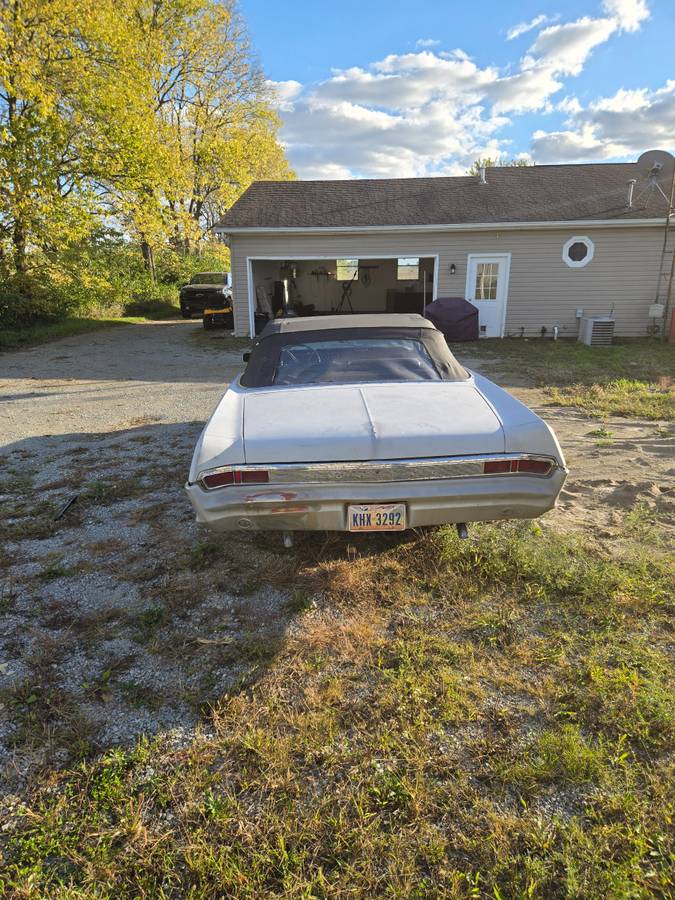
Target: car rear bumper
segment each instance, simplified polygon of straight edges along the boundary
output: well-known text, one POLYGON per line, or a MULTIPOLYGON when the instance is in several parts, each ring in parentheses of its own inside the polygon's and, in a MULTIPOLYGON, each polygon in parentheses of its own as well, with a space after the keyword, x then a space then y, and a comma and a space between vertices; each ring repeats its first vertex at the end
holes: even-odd
POLYGON ((197 312, 201 313, 206 309, 210 309, 229 306, 231 300, 227 297, 223 298, 223 294, 213 294, 209 296, 203 296, 196 298, 192 298, 188 296, 181 296, 179 299, 181 309, 195 313, 197 312))
POLYGON ((180 297, 180 305, 182 309, 191 311, 192 312, 202 312, 205 307, 215 305, 214 301, 210 302, 206 299, 194 299, 194 300, 180 297))
POLYGON ((231 308, 221 310, 207 307, 202 311, 204 327, 234 329, 234 323, 233 312, 231 308))
POLYGON ((538 517, 553 507, 566 478, 567 470, 556 466, 549 476, 501 475, 422 481, 384 483, 234 486, 218 490, 205 490, 198 483, 185 485, 198 521, 217 531, 245 530, 318 530, 347 531, 347 505, 352 504, 405 502, 408 528, 450 523, 538 517))

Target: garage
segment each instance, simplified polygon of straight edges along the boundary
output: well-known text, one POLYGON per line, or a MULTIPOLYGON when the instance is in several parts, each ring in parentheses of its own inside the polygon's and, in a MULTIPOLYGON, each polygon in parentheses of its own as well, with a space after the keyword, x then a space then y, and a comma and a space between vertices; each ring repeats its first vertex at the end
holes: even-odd
POLYGON ((266 319, 288 313, 306 316, 355 313, 388 313, 411 312, 422 314, 436 296, 437 256, 404 255, 371 257, 309 258, 300 259, 248 258, 248 273, 251 328, 256 324, 259 329, 266 319))
POLYGON ((664 222, 674 163, 672 155, 653 149, 632 163, 486 168, 477 175, 416 178, 254 182, 213 229, 230 247, 235 334, 247 335, 274 310, 307 314, 421 312, 430 301, 463 299, 477 309, 480 337, 545 336, 578 337, 580 318, 605 317, 612 309, 616 335, 640 336, 650 327, 665 334, 669 317, 663 278, 655 304, 655 278, 672 256, 672 243, 663 244, 664 222), (626 185, 642 192, 639 205, 626 185), (649 310, 656 310, 661 324, 656 324, 649 310))

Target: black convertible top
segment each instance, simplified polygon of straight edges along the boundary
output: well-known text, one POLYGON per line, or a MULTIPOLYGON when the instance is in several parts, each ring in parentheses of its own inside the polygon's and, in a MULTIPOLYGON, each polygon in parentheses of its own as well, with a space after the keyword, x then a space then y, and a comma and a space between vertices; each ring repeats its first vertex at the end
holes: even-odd
POLYGON ((250 356, 247 367, 240 380, 243 387, 264 387, 273 385, 282 348, 302 343, 378 339, 405 340, 416 340, 423 344, 442 380, 447 381, 464 381, 470 377, 468 372, 462 367, 451 353, 443 336, 428 319, 413 314, 376 314, 372 315, 344 315, 317 317, 293 317, 271 321, 258 337, 250 356))
POLYGON ((334 315, 303 317, 296 316, 274 319, 269 322, 259 336, 260 340, 273 334, 312 331, 358 328, 378 329, 395 327, 400 328, 424 328, 431 329, 435 328, 433 323, 419 314, 340 314, 334 315))

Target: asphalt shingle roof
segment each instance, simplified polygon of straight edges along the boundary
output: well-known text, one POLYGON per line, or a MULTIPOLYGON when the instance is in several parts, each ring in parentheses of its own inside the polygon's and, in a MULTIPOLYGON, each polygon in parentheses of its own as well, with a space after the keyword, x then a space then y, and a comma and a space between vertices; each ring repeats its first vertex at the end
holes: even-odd
MULTIPOLYGON (((476 176, 393 179, 363 179, 332 181, 261 181, 253 183, 231 208, 216 227, 220 229, 293 227, 304 228, 441 225, 456 224, 658 218, 666 215, 667 203, 658 191, 649 190, 644 168, 636 163, 599 163, 595 164, 541 165, 526 167, 496 167, 486 169, 486 184, 481 184, 476 176), (636 178, 633 207, 626 207, 627 181, 636 178)), ((659 183, 666 194, 670 191, 670 173, 665 168, 659 183)))

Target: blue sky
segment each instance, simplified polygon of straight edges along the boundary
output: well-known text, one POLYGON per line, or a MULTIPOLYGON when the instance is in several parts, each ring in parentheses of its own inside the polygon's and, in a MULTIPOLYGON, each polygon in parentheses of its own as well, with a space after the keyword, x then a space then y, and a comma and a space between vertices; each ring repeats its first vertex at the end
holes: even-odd
POLYGON ((284 125, 281 134, 291 162, 300 177, 385 177, 462 173, 477 155, 527 156, 539 163, 636 158, 643 149, 675 149, 675 2, 671 0, 593 0, 560 4, 541 2, 498 3, 491 0, 478 4, 422 0, 412 3, 399 0, 341 0, 340 4, 303 0, 274 5, 267 0, 239 0, 255 50, 276 97, 284 125))

